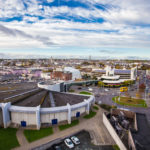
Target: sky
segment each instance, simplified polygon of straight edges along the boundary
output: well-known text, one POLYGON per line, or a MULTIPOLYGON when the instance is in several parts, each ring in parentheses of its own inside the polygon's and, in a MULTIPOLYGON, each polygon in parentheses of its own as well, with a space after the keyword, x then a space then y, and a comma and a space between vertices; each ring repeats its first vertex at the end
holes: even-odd
POLYGON ((45 57, 56 56, 60 57, 87 58, 90 56, 93 58, 131 58, 129 59, 138 58, 149 59, 150 53, 150 20, 149 16, 150 12, 150 0, 0 0, 0 58, 15 57, 21 58, 36 57, 45 57))

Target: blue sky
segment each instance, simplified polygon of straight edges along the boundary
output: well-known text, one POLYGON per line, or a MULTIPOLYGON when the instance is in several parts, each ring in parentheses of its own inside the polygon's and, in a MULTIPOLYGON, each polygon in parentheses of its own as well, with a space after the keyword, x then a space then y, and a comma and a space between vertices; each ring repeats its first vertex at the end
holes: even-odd
POLYGON ((150 21, 149 17, 150 11, 150 1, 148 0, 102 0, 31 0, 0 0, 0 58, 7 55, 19 57, 21 56, 28 57, 28 55, 36 55, 45 57, 54 56, 66 56, 87 57, 90 55, 94 57, 117 58, 126 58, 132 56, 132 57, 147 58, 150 56, 150 21))

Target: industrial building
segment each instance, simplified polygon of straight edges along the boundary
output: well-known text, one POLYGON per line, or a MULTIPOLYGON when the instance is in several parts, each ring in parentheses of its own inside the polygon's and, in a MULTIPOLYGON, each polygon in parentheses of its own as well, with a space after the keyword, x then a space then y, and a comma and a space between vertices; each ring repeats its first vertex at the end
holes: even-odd
POLYGON ((91 105, 95 103, 95 98, 93 95, 91 96, 82 95, 63 92, 64 83, 59 83, 53 82, 47 83, 41 82, 43 83, 38 83, 38 87, 41 89, 33 89, 22 94, 21 93, 15 96, 6 97, 1 101, 0 106, 0 116, 2 116, 0 120, 0 126, 6 128, 10 126, 17 127, 21 126, 31 128, 35 128, 40 129, 41 126, 49 126, 54 125, 60 123, 66 122, 70 124, 72 119, 77 118, 84 114, 89 114, 90 109, 91 105))

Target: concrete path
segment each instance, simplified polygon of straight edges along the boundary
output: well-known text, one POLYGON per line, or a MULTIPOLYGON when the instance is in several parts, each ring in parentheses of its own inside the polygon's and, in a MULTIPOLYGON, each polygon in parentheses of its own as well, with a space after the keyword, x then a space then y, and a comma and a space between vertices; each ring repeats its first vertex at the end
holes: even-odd
POLYGON ((59 127, 55 127, 54 134, 41 139, 33 142, 31 143, 21 144, 21 146, 17 148, 13 149, 16 150, 31 150, 33 148, 49 142, 59 138, 64 138, 79 131, 84 129, 85 130, 89 131, 90 135, 91 135, 93 144, 98 145, 111 145, 115 144, 115 143, 105 127, 102 121, 102 117, 103 111, 101 108, 97 113, 98 114, 94 117, 90 119, 86 119, 82 118, 79 119, 80 121, 79 125, 75 126, 71 128, 69 128, 63 131, 59 131, 58 128, 59 127))
POLYGON ((24 130, 20 128, 17 130, 17 131, 16 135, 19 143, 21 147, 22 146, 26 146, 28 143, 28 142, 25 137, 23 132, 24 130))

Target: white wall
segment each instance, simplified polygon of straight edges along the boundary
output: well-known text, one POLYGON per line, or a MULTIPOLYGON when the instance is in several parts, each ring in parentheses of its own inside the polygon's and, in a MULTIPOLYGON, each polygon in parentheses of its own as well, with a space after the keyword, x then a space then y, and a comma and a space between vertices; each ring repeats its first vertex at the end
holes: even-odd
POLYGON ((127 150, 127 149, 123 143, 120 138, 117 134, 113 127, 112 126, 104 113, 103 114, 103 122, 105 126, 114 140, 121 150, 127 150))
POLYGON ((21 124, 21 121, 26 121, 26 125, 36 125, 36 114, 29 113, 19 112, 11 112, 11 122, 17 124, 21 124))
POLYGON ((58 83, 50 85, 46 85, 38 83, 38 87, 52 91, 55 91, 60 92, 60 83, 58 83))
POLYGON ((79 70, 71 67, 66 67, 65 66, 64 71, 71 72, 72 74, 72 80, 79 79, 81 79, 81 74, 79 70))
POLYGON ((51 123, 52 119, 58 119, 58 122, 64 121, 68 119, 67 117, 68 113, 69 112, 61 112, 59 113, 53 113, 41 114, 41 123, 51 123))
POLYGON ((135 67, 136 68, 132 68, 131 71, 131 80, 136 80, 137 72, 137 68, 135 67))
POLYGON ((0 107, 0 126, 3 126, 3 120, 2 109, 0 107))
POLYGON ((79 112, 80 112, 80 115, 86 112, 86 108, 84 107, 80 107, 82 108, 79 108, 75 110, 71 111, 71 115, 72 117, 76 117, 76 113, 79 112))
POLYGON ((48 79, 50 79, 51 78, 50 73, 41 73, 41 78, 48 79))

